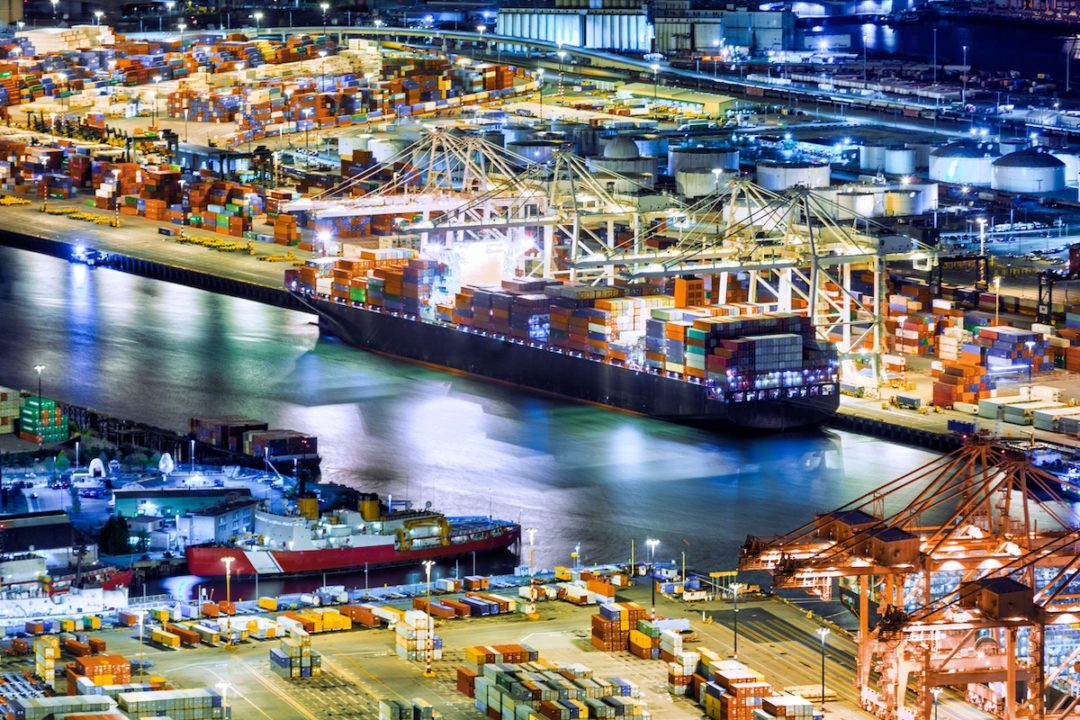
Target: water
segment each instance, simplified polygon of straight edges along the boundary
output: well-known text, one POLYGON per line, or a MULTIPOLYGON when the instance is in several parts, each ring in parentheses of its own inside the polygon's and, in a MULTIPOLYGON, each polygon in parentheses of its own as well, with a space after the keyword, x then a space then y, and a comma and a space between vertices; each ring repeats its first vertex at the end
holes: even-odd
MULTIPOLYGON (((942 19, 911 24, 895 25, 870 23, 854 24, 842 18, 807 22, 821 28, 820 32, 809 28, 806 34, 808 48, 816 45, 811 38, 827 35, 850 34, 850 52, 861 52, 865 43, 871 58, 911 59, 923 63, 931 61, 934 53, 934 28, 937 28, 937 57, 940 65, 961 65, 964 59, 964 46, 967 46, 967 62, 976 70, 1003 71, 1014 70, 1029 78, 1043 72, 1053 76, 1064 87, 1066 58, 1070 55, 1076 60, 1080 36, 1061 29, 1026 26, 1005 21, 995 24, 942 19)), ((1080 79, 1077 73, 1080 69, 1075 63, 1071 69, 1073 88, 1080 79)))
MULTIPOLYGON (((764 437, 729 437, 592 407, 553 400, 380 357, 320 339, 310 316, 112 271, 88 267, 0 247, 0 386, 36 387, 35 364, 44 363, 43 393, 130 418, 181 430, 191 414, 242 414, 318 435, 325 479, 436 506, 449 514, 491 514, 537 528, 535 562, 539 568, 569 563, 573 547, 579 543, 584 562, 627 560, 632 538, 642 559, 647 536, 661 540, 656 559, 675 558, 684 550, 691 565, 704 570, 733 568, 745 535, 784 532, 933 457, 929 452, 846 433, 822 432, 764 437)), ((371 574, 371 584, 419 578, 418 568, 371 574)), ((279 584, 263 581, 261 589, 310 590, 320 579, 279 584)), ((234 593, 250 597, 252 590, 234 584, 234 593)), ((362 572, 346 581, 362 587, 362 572)), ((464 559, 460 571, 471 572, 471 559, 464 559)), ((453 562, 439 572, 453 573, 453 562)))

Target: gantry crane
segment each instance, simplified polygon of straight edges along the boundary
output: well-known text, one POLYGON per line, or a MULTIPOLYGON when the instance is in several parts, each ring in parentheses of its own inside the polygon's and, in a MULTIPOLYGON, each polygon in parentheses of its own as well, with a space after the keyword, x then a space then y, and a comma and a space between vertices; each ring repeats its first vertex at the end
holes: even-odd
POLYGON ((924 465, 783 536, 772 538, 749 537, 742 551, 741 569, 770 571, 776 588, 800 588, 827 599, 837 581, 855 582, 858 587, 857 681, 863 707, 884 720, 930 720, 934 691, 947 685, 964 689, 968 699, 1001 718, 1080 718, 1075 690, 1080 649, 1080 632, 1072 628, 1080 614, 1080 586, 1075 575, 1080 563, 1080 521, 1062 494, 1080 493, 1080 489, 1032 465, 1022 451, 997 444, 986 436, 978 436, 956 451, 924 465), (878 623, 871 627, 871 601, 878 602, 878 623), (908 706, 909 690, 915 691, 915 706, 908 706))

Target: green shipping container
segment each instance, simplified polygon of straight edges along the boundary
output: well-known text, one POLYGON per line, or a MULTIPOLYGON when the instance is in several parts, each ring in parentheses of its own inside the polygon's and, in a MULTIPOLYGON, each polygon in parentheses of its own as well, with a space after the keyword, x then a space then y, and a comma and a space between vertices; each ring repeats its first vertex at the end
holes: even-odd
POLYGON ((366 302, 366 288, 350 287, 350 300, 354 302, 366 302))

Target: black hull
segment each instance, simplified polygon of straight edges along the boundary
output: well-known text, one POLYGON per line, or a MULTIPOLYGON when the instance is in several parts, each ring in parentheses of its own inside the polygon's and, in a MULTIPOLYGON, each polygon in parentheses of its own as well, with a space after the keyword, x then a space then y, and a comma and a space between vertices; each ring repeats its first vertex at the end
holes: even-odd
POLYGON ((805 397, 734 402, 710 397, 705 387, 675 379, 435 324, 324 300, 312 299, 309 306, 318 314, 321 331, 337 337, 355 347, 576 400, 666 420, 708 426, 715 425, 762 431, 781 431, 819 425, 836 414, 839 406, 839 386, 829 385, 829 394, 805 397))

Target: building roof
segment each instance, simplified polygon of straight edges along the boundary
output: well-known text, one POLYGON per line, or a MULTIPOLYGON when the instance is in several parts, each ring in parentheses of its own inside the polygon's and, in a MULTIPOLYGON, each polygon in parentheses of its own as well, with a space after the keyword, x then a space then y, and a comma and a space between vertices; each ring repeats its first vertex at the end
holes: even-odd
POLYGON ((887 527, 873 532, 873 537, 884 542, 893 542, 914 539, 918 539, 915 535, 899 528, 891 527, 887 527))
POLYGON ((603 152, 603 158, 613 160, 635 160, 640 158, 640 153, 636 144, 631 138, 624 136, 617 136, 610 139, 605 145, 603 152))
POLYGON ((216 488, 128 488, 113 490, 114 497, 118 500, 125 499, 165 499, 188 498, 215 498, 222 497, 232 494, 250 497, 252 491, 248 488, 216 488))
POLYGON ((195 511, 188 511, 185 515, 196 517, 214 517, 238 510, 258 505, 259 501, 253 498, 246 499, 227 501, 208 506, 195 511))
POLYGON ((878 521, 879 519, 864 511, 860 510, 850 510, 846 511, 838 511, 831 514, 835 520, 843 522, 849 525, 857 525, 870 524, 878 521))
POLYGON ((655 94, 656 99, 704 106, 715 104, 722 108, 729 104, 734 104, 734 98, 728 96, 712 93, 701 92, 642 82, 643 83, 628 83, 618 88, 618 93, 626 93, 633 97, 652 98, 655 94))
POLYGON ((77 533, 73 527, 67 514, 61 511, 36 512, 0 516, 0 538, 2 542, 0 550, 5 553, 15 553, 30 552, 32 547, 35 551, 70 547, 78 541, 77 533))
POLYGON ((994 167, 1054 168, 1065 167, 1064 162, 1052 154, 1033 149, 1026 149, 1007 154, 993 161, 994 167))

